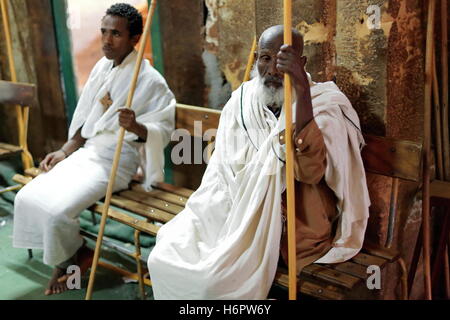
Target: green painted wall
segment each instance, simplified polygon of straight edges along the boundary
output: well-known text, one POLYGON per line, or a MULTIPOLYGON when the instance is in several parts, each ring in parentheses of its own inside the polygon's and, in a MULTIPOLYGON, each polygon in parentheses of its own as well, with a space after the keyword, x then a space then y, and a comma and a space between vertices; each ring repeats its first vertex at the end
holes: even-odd
POLYGON ((73 65, 72 50, 71 38, 69 30, 67 26, 67 2, 64 0, 51 0, 57 41, 62 77, 63 77, 63 91, 65 102, 65 106, 68 124, 71 122, 73 114, 75 110, 78 98, 73 65))

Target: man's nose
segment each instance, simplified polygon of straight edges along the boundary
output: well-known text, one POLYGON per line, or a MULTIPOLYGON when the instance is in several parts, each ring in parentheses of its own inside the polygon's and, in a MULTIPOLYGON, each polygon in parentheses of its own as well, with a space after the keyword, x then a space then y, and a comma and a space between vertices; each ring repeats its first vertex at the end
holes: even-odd
POLYGON ((277 68, 276 67, 277 63, 277 59, 275 56, 269 63, 267 71, 268 74, 272 76, 276 76, 280 74, 277 68))
POLYGON ((103 39, 103 43, 109 45, 112 43, 112 37, 109 33, 105 33, 102 38, 103 39))

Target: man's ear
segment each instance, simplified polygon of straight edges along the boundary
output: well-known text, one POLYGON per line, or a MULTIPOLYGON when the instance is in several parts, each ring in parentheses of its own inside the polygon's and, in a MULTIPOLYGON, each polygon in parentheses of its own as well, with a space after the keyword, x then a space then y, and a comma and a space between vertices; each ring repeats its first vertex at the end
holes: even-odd
POLYGON ((304 68, 307 62, 307 57, 306 56, 302 56, 301 59, 301 63, 303 66, 304 68))
POLYGON ((258 52, 256 51, 254 51, 253 55, 254 53, 254 60, 256 61, 258 57, 258 52))
POLYGON ((141 35, 136 35, 134 36, 133 36, 131 40, 133 44, 133 46, 136 46, 139 41, 140 41, 141 35))

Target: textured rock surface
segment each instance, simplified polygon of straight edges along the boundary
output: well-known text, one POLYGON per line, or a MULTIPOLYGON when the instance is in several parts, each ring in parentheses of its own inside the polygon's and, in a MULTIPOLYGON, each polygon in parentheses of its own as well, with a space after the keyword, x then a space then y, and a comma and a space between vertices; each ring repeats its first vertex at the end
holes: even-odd
MULTIPOLYGON (((37 84, 38 91, 39 105, 30 110, 28 138, 29 148, 36 160, 59 147, 67 140, 67 126, 63 93, 61 85, 59 61, 58 60, 51 5, 49 0, 42 0, 32 1, 18 0, 9 2, 9 14, 16 71, 17 71, 18 81, 37 84)), ((8 108, 8 111, 1 111, 1 120, 0 141, 17 143, 17 128, 15 116, 15 112, 10 112, 14 109, 8 108)), ((7 60, 3 29, 1 24, 0 39, 0 57, 1 64, 0 69, 2 79, 10 80, 9 67, 7 60)))
POLYGON ((190 6, 185 6, 185 0, 160 1, 160 17, 163 43, 164 65, 164 74, 171 89, 180 103, 195 105, 204 105, 204 80, 205 76, 202 58, 203 45, 204 13, 203 1, 199 0, 190 0, 190 6))

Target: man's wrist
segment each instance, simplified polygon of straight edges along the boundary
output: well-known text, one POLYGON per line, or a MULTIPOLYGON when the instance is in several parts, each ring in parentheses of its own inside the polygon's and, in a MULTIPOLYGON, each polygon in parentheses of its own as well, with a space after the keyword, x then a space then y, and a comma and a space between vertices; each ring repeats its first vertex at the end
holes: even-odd
POLYGON ((137 135, 139 140, 141 140, 145 142, 147 138, 147 130, 146 126, 138 122, 136 122, 129 131, 137 135))
POLYGON ((64 154, 66 158, 69 156, 69 153, 67 152, 62 148, 60 148, 60 151, 64 154))
POLYGON ((294 89, 298 98, 303 99, 311 98, 310 97, 310 90, 309 85, 306 89, 304 86, 300 85, 296 85, 295 84, 294 89))

